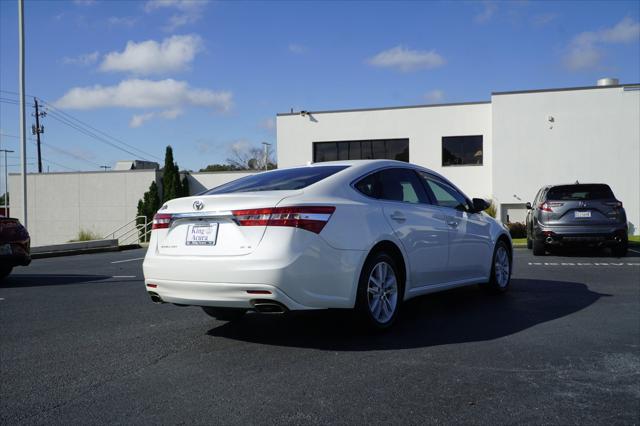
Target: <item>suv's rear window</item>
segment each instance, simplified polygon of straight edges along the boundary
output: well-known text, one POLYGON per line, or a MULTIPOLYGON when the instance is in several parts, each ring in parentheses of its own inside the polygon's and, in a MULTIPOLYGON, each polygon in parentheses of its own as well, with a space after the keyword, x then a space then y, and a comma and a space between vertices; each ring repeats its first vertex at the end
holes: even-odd
POLYGON ((604 184, 576 184, 574 185, 566 185, 553 187, 548 191, 546 199, 549 200, 586 200, 609 199, 615 198, 609 186, 604 184))
POLYGON ((320 181, 348 167, 349 166, 317 166, 288 169, 276 170, 245 177, 236 180, 209 190, 204 193, 206 195, 242 192, 267 191, 292 190, 301 189, 320 181))

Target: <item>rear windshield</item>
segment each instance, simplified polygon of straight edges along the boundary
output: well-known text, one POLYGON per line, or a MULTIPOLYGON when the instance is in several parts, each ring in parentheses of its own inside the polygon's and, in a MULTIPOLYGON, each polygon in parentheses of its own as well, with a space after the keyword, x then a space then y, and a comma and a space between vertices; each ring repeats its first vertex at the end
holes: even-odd
POLYGON ((553 187, 548 191, 547 200, 586 200, 609 199, 615 198, 609 186, 604 184, 578 184, 574 185, 566 185, 553 187))
POLYGON ((204 193, 205 195, 244 192, 267 191, 294 190, 301 189, 320 181, 348 167, 349 166, 314 166, 289 169, 276 170, 245 177, 214 188, 204 193))

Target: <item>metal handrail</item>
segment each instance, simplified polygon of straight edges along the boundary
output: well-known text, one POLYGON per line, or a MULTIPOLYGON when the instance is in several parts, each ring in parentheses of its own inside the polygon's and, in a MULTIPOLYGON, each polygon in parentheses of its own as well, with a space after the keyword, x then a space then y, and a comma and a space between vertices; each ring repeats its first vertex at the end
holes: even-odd
POLYGON ((106 235, 103 239, 118 239, 120 244, 120 240, 126 241, 135 236, 138 242, 147 242, 147 236, 149 232, 147 229, 150 224, 146 216, 140 215, 111 232, 106 235), (132 225, 133 225, 133 228, 128 229, 116 236, 115 234, 132 225), (143 219, 143 223, 139 224, 138 221, 139 219, 143 219), (145 231, 141 236, 140 231, 145 231))

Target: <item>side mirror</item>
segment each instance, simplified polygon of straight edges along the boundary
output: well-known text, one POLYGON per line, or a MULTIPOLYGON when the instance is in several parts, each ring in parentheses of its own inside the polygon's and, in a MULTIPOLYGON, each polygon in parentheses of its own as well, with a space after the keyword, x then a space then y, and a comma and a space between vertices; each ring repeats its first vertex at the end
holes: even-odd
POLYGON ((490 207, 490 203, 483 199, 478 198, 474 198, 473 197, 472 202, 473 211, 477 213, 485 210, 490 207))
POLYGON ((526 209, 531 210, 532 208, 532 204, 529 202, 527 202, 526 205, 526 209))

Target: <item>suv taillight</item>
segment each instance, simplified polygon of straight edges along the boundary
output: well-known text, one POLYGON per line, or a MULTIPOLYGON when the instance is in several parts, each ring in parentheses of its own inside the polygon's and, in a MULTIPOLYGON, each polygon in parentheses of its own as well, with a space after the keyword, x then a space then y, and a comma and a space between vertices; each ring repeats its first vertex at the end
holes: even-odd
POLYGON ((153 218, 152 226, 152 230, 159 229, 164 229, 169 228, 172 219, 172 215, 170 214, 165 214, 157 213, 153 218))
POLYGON ((623 207, 623 203, 619 201, 616 201, 612 202, 605 202, 604 204, 608 206, 609 206, 616 208, 621 208, 623 207))
POLYGON ((552 206, 553 207, 559 207, 563 205, 564 205, 564 203, 558 202, 544 202, 539 205, 539 209, 546 212, 553 212, 552 206))
POLYGON ((240 210, 232 211, 235 222, 240 226, 279 226, 300 228, 317 234, 321 232, 335 210, 334 206, 293 206, 291 207, 283 207, 256 209, 240 210))

